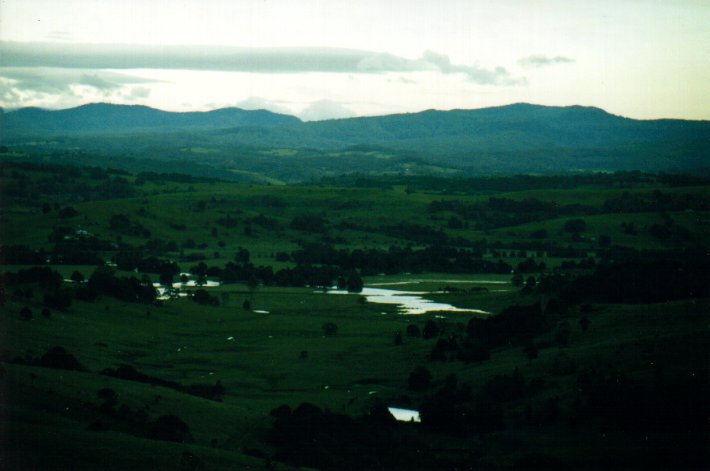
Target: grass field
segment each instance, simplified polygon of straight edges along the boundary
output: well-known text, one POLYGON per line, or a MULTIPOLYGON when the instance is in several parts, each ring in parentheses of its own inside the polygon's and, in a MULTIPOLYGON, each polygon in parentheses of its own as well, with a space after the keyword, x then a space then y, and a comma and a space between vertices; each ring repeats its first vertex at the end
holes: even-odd
MULTIPOLYGON (((650 384, 659 377, 701 377, 707 374, 710 299, 691 296, 655 304, 582 303, 552 312, 553 295, 512 285, 512 273, 421 273, 364 275, 365 286, 427 292, 427 299, 499 315, 511 306, 541 304, 547 328, 523 342, 512 340, 492 346, 486 361, 431 360, 432 351, 441 339, 466 338, 470 313, 430 313, 418 316, 402 316, 395 306, 365 302, 359 294, 331 295, 314 288, 234 283, 206 289, 220 301, 217 306, 201 305, 188 298, 153 304, 126 303, 102 293, 93 303, 74 299, 67 310, 52 309, 50 318, 42 315, 47 291, 36 285, 4 286, 0 316, 1 469, 291 469, 287 464, 273 460, 279 450, 269 438, 275 421, 268 413, 284 403, 292 407, 307 402, 340 414, 361 418, 377 405, 417 408, 443 389, 452 373, 478 397, 499 378, 517 371, 528 382, 539 379, 536 392, 504 402, 506 428, 492 432, 458 435, 437 432, 419 425, 403 424, 402 437, 413 434, 429 445, 436 457, 493 469, 514 469, 524 457, 543 455, 578 469, 613 468, 614 456, 647 468, 649 464, 637 460, 649 451, 648 439, 592 420, 573 426, 583 375, 619 371, 626 377, 650 384), (146 434, 157 418, 174 414, 188 425, 191 439, 183 443, 149 439, 146 434), (36 362, 55 346, 62 346, 86 368, 82 371, 40 367, 36 362), (101 373, 124 364, 176 387, 132 381, 101 373), (184 387, 198 384, 225 388, 220 402, 187 393, 184 387), (431 384, 421 391, 409 388, 410 373, 420 365, 431 372, 431 384), (528 419, 546 403, 554 402, 560 415, 539 426, 528 419), (412 323, 422 330, 430 319, 441 328, 441 335, 426 339, 405 334, 412 323), (108 388, 116 393, 116 403, 107 411, 99 391, 108 388), (524 350, 531 342, 539 351, 534 358, 524 350), (327 333, 323 325, 336 324, 337 334, 327 333)), ((591 273, 591 268, 560 269, 564 262, 600 257, 602 235, 618 250, 651 250, 662 254, 709 250, 710 213, 697 205, 710 191, 702 187, 660 188, 670 200, 688 203, 667 211, 603 212, 602 204, 628 193, 632 199, 659 198, 653 184, 621 188, 587 188, 496 193, 495 197, 520 203, 533 199, 561 205, 579 203, 596 209, 482 229, 475 216, 453 225, 451 217, 465 218, 452 210, 431 211, 433 201, 455 200, 476 210, 481 218, 492 218, 488 195, 448 195, 432 191, 409 191, 404 185, 386 189, 315 186, 182 182, 135 184, 135 176, 124 176, 136 193, 123 198, 80 198, 71 194, 41 192, 44 179, 70 178, 61 185, 92 184, 86 175, 70 177, 39 169, 4 170, 0 183, 14 191, 0 209, 2 246, 21 244, 51 252, 61 245, 49 239, 58 227, 66 227, 70 240, 81 229, 106 242, 179 263, 183 272, 202 260, 209 266, 230 263, 240 248, 248 249, 253 263, 278 269, 297 266, 292 254, 310 243, 327 244, 340 250, 375 249, 386 251, 391 245, 421 250, 431 245, 415 233, 423 228, 442 233, 447 244, 461 248, 480 247, 482 259, 517 264, 529 258, 546 263, 546 269, 525 273, 525 277, 558 274, 571 278, 591 273), (575 249, 585 256, 552 257, 534 244, 575 249), (110 225, 115 215, 125 215, 140 231, 110 225), (577 217, 586 223, 582 234, 571 234, 564 225, 577 217), (303 215, 314 216, 318 229, 296 224, 303 215), (156 249, 155 240, 176 243, 170 248, 156 249), (69 205, 77 211, 73 216, 61 211, 69 205), (17 189, 25 181, 26 193, 17 189)), ((678 445, 678 436, 659 433, 650 440, 655 446, 668 438, 668 453, 698 453, 695 441, 678 445)), ((51 265, 66 281, 76 270, 88 278, 96 268, 92 265, 51 265)), ((1 273, 17 272, 30 264, 2 264, 1 273)), ((106 262, 118 254, 117 248, 98 252, 106 262)), ((117 270, 116 275, 141 277, 142 273, 117 270)), ((72 290, 82 285, 65 281, 63 286, 72 290)))

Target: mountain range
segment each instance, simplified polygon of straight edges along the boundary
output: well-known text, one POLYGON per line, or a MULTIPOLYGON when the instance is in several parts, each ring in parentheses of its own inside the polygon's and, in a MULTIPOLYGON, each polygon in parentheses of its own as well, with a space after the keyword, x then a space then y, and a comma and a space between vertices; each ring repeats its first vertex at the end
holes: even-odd
POLYGON ((143 106, 91 104, 75 108, 55 111, 35 108, 25 108, 0 114, 0 132, 5 143, 18 143, 43 137, 63 137, 96 151, 110 139, 117 142, 130 140, 134 151, 142 149, 140 143, 167 152, 177 145, 198 145, 226 157, 247 149, 256 150, 288 149, 335 157, 344 153, 388 159, 401 171, 403 161, 417 162, 420 168, 431 166, 465 172, 548 172, 574 170, 601 171, 614 170, 684 171, 710 167, 710 121, 670 120, 636 120, 613 115, 598 108, 577 106, 561 107, 521 104, 471 110, 425 111, 414 113, 308 122, 303 122, 295 117, 262 110, 251 111, 234 108, 227 108, 206 112, 166 112, 143 106))

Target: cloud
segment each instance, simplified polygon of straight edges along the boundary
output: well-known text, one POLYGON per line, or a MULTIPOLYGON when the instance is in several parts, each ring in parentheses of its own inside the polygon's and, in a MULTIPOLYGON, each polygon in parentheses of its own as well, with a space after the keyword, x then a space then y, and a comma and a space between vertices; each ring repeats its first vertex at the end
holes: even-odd
POLYGON ((148 98, 150 95, 151 91, 149 88, 145 87, 135 87, 131 89, 129 96, 131 98, 137 99, 141 99, 148 98))
POLYGON ((57 103, 73 102, 84 97, 94 98, 98 97, 109 97, 113 95, 122 93, 135 99, 149 96, 150 90, 146 87, 127 88, 131 85, 144 84, 155 82, 155 80, 107 71, 93 71, 44 67, 34 68, 0 68, 0 106, 11 108, 30 105, 53 106, 57 103))
POLYGON ((422 57, 422 61, 433 66, 444 74, 460 73, 465 75, 470 80, 475 83, 489 85, 513 85, 525 83, 523 78, 512 78, 504 67, 497 67, 493 69, 487 69, 476 66, 472 66, 456 65, 451 62, 448 56, 431 51, 426 51, 422 57))
POLYGON ((166 69, 223 71, 265 73, 303 73, 314 72, 337 73, 374 73, 436 71, 443 74, 463 74, 471 82, 487 85, 511 85, 524 83, 524 80, 511 77, 505 68, 499 67, 489 69, 473 65, 453 64, 448 56, 428 50, 418 59, 410 59, 387 53, 348 49, 326 48, 240 48, 217 46, 165 46, 45 43, 0 42, 3 65, 14 67, 50 67, 96 69, 166 69))
POLYGON ((22 105, 23 100, 21 95, 18 90, 14 88, 10 82, 5 80, 0 80, 0 106, 10 108, 14 108, 22 105))
POLYGON ((293 111, 289 108, 281 104, 281 102, 276 101, 254 96, 251 96, 235 104, 238 107, 247 110, 258 110, 263 109, 282 114, 293 114, 293 111))
POLYGON ((521 58, 518 62, 522 67, 527 68, 538 68, 556 65, 561 64, 566 64, 573 63, 576 61, 570 57, 560 56, 550 57, 542 55, 532 55, 524 58, 521 58))
POLYGON ((54 31, 50 32, 46 35, 47 39, 66 41, 71 40, 72 38, 72 34, 68 32, 60 31, 54 31))
POLYGON ((410 71, 419 71, 426 68, 423 63, 400 57, 386 53, 367 53, 358 62, 356 66, 357 71, 362 72, 392 72, 397 71, 401 72, 410 71))
POLYGON ((100 77, 96 74, 82 74, 79 79, 78 84, 85 85, 101 90, 107 91, 115 89, 121 87, 121 85, 104 79, 100 77))
POLYGON ((331 100, 323 99, 312 103, 299 113, 299 117, 305 121, 315 121, 329 119, 337 119, 348 118, 356 116, 354 112, 341 104, 331 100))

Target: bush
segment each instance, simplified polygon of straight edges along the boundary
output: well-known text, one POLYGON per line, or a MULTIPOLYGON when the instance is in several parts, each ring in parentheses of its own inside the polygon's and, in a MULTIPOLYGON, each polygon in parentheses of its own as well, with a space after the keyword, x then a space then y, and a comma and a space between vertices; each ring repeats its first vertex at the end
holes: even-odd
POLYGON ((421 336, 421 332, 419 327, 415 324, 409 324, 406 329, 406 335, 409 337, 419 337, 421 336))
POLYGON ((188 425, 178 417, 174 415, 165 415, 158 418, 151 426, 148 435, 149 438, 156 440, 161 440, 182 443, 192 441, 188 425))
POLYGON ((20 317, 24 320, 31 320, 33 316, 32 311, 26 306, 21 309, 20 313, 20 317))
POLYGON ((457 357, 464 362, 476 362, 485 361, 490 359, 490 353, 484 344, 480 341, 468 339, 464 344, 463 347, 459 352, 457 357))
POLYGON ((193 296, 193 301, 197 302, 198 304, 215 306, 219 305, 219 301, 216 297, 209 294, 206 290, 202 289, 197 289, 193 296))
POLYGON ((427 321, 423 330, 423 339, 430 339, 438 336, 440 332, 439 326, 437 322, 431 319, 427 320, 427 321))
POLYGON ((41 357, 37 363, 38 366, 49 368, 81 371, 85 371, 86 369, 73 355, 69 353, 61 346, 55 346, 41 357))
POLYGON ((331 322, 327 322, 322 325, 322 329, 325 336, 328 337, 332 337, 337 335, 338 329, 337 325, 336 324, 331 322))
POLYGON ((43 302, 46 307, 54 309, 63 311, 69 308, 71 304, 72 300, 70 293, 64 290, 57 290, 53 292, 45 294, 43 298, 43 302))
POLYGON ((426 368, 422 366, 417 366, 410 374, 408 380, 408 386, 409 390, 416 391, 422 391, 428 389, 430 386, 432 377, 430 371, 426 368))
POLYGON ((570 233, 575 234, 579 234, 586 231, 587 227, 586 222, 581 219, 570 219, 565 222, 564 227, 564 231, 570 233))

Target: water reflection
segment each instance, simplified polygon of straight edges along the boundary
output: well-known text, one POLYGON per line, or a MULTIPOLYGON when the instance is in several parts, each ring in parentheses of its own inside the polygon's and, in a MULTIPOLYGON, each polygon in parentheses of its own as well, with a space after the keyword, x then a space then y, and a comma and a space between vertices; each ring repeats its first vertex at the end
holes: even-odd
MULTIPOLYGON (((459 308, 447 303, 440 303, 422 297, 428 292, 416 291, 400 291, 381 288, 377 288, 365 287, 360 294, 366 298, 368 302, 379 304, 393 304, 398 305, 398 309, 405 315, 418 315, 430 312, 464 312, 482 314, 489 314, 489 312, 479 309, 459 308)), ((338 294, 353 294, 343 290, 332 290, 327 293, 338 294)))
POLYGON ((397 421, 412 422, 421 422, 419 411, 415 410, 406 409, 391 407, 387 407, 390 413, 397 421))
POLYGON ((219 281, 207 280, 186 280, 183 276, 183 281, 175 282, 170 286, 166 286, 159 283, 152 283, 158 294, 159 295, 155 298, 162 301, 186 297, 188 296, 188 292, 181 291, 182 288, 190 288, 194 287, 201 288, 211 288, 220 286, 219 281))

